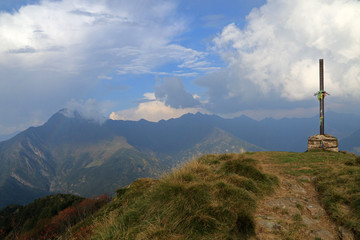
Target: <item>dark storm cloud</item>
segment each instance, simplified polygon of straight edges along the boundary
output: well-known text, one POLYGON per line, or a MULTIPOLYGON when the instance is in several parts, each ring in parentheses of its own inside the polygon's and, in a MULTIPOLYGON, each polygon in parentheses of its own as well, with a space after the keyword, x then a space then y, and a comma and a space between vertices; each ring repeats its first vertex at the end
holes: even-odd
POLYGON ((189 93, 185 89, 183 84, 180 78, 174 77, 165 77, 162 81, 158 80, 157 84, 154 88, 156 100, 157 99, 164 101, 166 105, 169 105, 174 108, 187 108, 196 106, 201 103, 196 99, 189 93))

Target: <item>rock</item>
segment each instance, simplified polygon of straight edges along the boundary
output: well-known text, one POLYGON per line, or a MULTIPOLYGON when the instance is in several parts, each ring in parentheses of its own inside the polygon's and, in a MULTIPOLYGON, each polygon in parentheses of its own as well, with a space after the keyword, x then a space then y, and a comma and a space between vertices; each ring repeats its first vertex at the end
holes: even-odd
POLYGON ((282 198, 275 199, 266 203, 273 208, 278 208, 287 211, 289 215, 292 215, 301 214, 301 212, 299 208, 297 206, 302 203, 302 200, 298 198, 290 197, 280 197, 282 198))
POLYGON ((306 205, 306 209, 310 212, 311 216, 317 218, 326 214, 324 209, 319 205, 306 205))
POLYGON ((308 138, 308 151, 322 149, 335 152, 338 152, 338 142, 337 138, 327 134, 323 135, 315 135, 308 138))
POLYGON ((275 231, 273 230, 278 231, 285 230, 285 228, 279 224, 270 220, 262 220, 258 223, 260 223, 260 225, 270 231, 275 231))
POLYGON ((299 175, 299 179, 304 182, 311 182, 312 181, 311 177, 304 175, 300 176, 299 175))
POLYGON ((340 227, 339 230, 339 238, 342 240, 355 240, 353 233, 349 230, 344 228, 345 227, 340 227))
POLYGON ((276 218, 268 216, 257 216, 263 219, 257 222, 261 225, 260 226, 272 232, 273 231, 287 231, 283 226, 278 223, 276 218))
POLYGON ((337 239, 335 237, 330 231, 326 230, 319 230, 314 233, 316 239, 317 238, 323 240, 333 240, 337 239))
POLYGON ((306 192, 300 185, 296 183, 295 184, 293 183, 287 182, 283 184, 285 185, 285 187, 290 191, 297 193, 306 193, 306 192))
POLYGON ((310 228, 314 225, 319 223, 319 220, 309 218, 306 216, 302 216, 303 223, 309 228, 310 228))

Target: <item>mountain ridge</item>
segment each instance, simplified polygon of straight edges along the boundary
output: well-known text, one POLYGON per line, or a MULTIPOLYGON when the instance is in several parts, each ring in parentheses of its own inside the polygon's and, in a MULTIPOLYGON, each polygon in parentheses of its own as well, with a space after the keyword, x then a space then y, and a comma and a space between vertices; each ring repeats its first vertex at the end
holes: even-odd
MULTIPOLYGON (((99 195, 105 192, 111 193, 117 188, 123 186, 140 177, 155 177, 188 160, 206 153, 217 153, 273 150, 281 151, 304 152, 307 147, 307 138, 318 131, 316 117, 300 119, 296 118, 289 119, 266 119, 259 121, 243 116, 232 119, 224 119, 216 115, 194 114, 186 114, 179 118, 153 122, 144 120, 136 121, 108 120, 102 123, 83 118, 79 113, 69 114, 63 109, 51 116, 42 126, 29 128, 6 141, 0 142, 0 162, 3 166, 0 170, 0 208, 10 203, 25 204, 34 198, 26 198, 10 197, 17 188, 27 196, 34 196, 52 193, 71 193, 88 197, 94 195, 99 195), (108 180, 98 180, 104 178, 108 180)), ((344 135, 353 132, 349 139, 340 140, 340 150, 354 151, 358 148, 357 143, 353 139, 360 138, 360 131, 355 131, 356 123, 360 122, 360 116, 350 115, 343 116, 340 114, 327 112, 329 129, 344 135), (342 124, 339 119, 344 119, 347 124, 342 124)))
POLYGON ((224 132, 215 136, 210 134, 214 131, 225 131, 217 129, 217 124, 223 120, 219 117, 199 114, 195 115, 186 115, 181 118, 157 123, 146 121, 119 121, 109 120, 101 124, 84 118, 77 114, 69 117, 61 110, 52 116, 42 126, 29 128, 10 139, 0 143, 0 162, 3 167, 0 171, 0 186, 2 190, 0 196, 0 208, 9 204, 25 204, 34 198, 15 198, 6 192, 23 191, 25 195, 34 196, 55 193, 71 193, 87 197, 112 192, 117 188, 124 186, 141 177, 155 177, 188 159, 188 157, 197 156, 209 152, 213 152, 215 139, 218 146, 215 151, 226 153, 226 149, 234 149, 238 151, 265 150, 242 140, 232 134, 224 132), (198 149, 192 148, 198 144, 198 149))

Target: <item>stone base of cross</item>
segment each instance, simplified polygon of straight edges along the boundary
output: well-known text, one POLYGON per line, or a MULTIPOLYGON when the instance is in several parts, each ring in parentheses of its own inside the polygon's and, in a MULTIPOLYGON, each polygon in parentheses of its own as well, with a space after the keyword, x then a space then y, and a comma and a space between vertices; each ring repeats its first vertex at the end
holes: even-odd
POLYGON ((337 152, 339 151, 338 146, 338 141, 336 137, 326 134, 322 135, 318 134, 308 138, 308 146, 307 151, 320 150, 324 150, 328 151, 337 152))

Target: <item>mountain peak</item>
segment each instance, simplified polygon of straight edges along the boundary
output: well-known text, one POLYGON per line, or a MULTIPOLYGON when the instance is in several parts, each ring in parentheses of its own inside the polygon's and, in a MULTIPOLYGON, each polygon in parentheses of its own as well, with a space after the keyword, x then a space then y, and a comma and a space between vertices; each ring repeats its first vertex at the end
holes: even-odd
POLYGON ((60 114, 68 118, 73 118, 77 119, 86 120, 92 122, 101 124, 105 122, 107 119, 98 112, 84 109, 75 109, 63 108, 54 115, 60 114))
POLYGON ((196 113, 195 114, 193 113, 188 113, 181 116, 180 118, 191 119, 210 118, 222 119, 222 118, 216 115, 212 114, 206 114, 199 112, 196 113))

